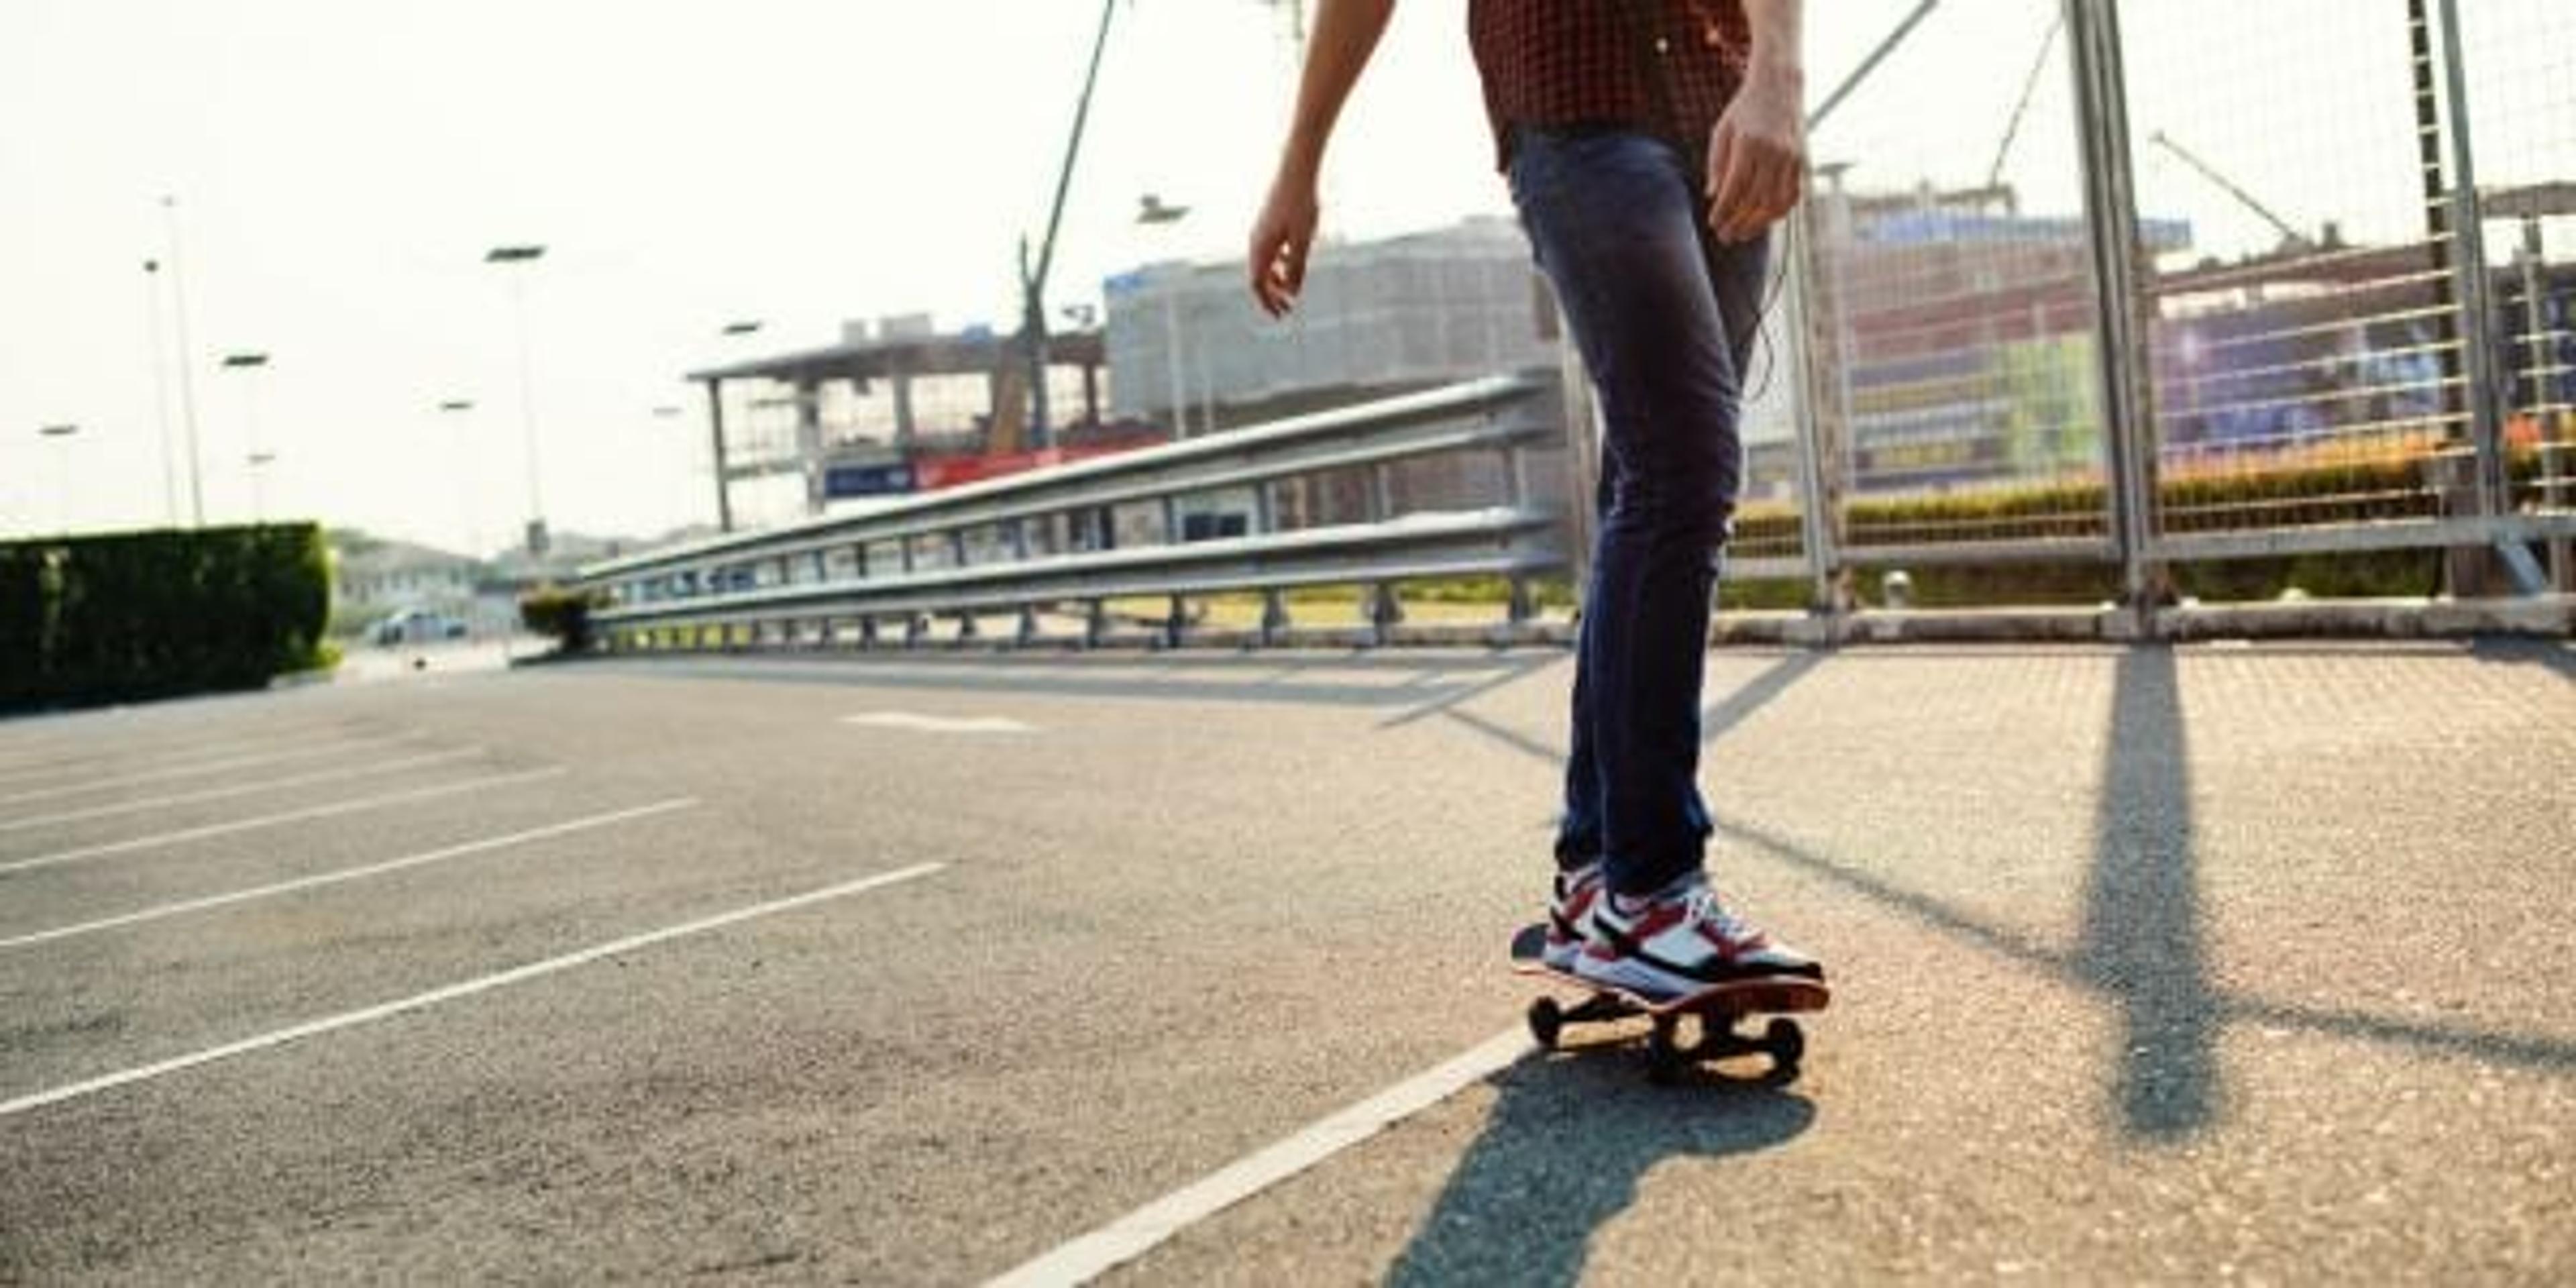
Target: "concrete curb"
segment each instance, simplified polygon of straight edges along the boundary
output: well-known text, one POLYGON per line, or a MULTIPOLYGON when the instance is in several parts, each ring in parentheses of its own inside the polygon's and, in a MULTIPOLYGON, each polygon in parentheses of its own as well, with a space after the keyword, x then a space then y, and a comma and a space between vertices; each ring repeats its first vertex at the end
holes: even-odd
POLYGON ((2323 600, 2252 604, 2184 605, 2158 609, 2146 624, 2133 612, 2112 608, 1865 611, 1834 617, 1792 613, 1722 614, 1711 633, 1716 643, 1816 646, 1878 643, 2051 642, 2281 638, 2399 639, 2495 636, 2566 638, 2576 634, 2576 596, 2556 595, 2516 600, 2323 600))

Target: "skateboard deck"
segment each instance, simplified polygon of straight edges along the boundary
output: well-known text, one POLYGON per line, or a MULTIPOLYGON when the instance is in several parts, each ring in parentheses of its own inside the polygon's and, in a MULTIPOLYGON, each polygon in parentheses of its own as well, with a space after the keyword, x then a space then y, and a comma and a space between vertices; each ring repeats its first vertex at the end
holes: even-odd
POLYGON ((1510 943, 1513 970, 1584 995, 1570 1007, 1551 995, 1533 1001, 1526 1015, 1533 1038, 1542 1048, 1554 1050, 1565 1025, 1603 1023, 1645 1016, 1651 1023, 1648 1046, 1650 1076, 1659 1083, 1673 1080, 1684 1066, 1755 1053, 1768 1055, 1777 1078, 1794 1078, 1804 1052, 1804 1032, 1790 1014, 1823 1010, 1830 1004, 1830 990, 1823 982, 1796 976, 1768 976, 1725 982, 1671 998, 1653 998, 1547 966, 1541 958, 1546 926, 1534 923, 1518 930, 1510 943), (1773 1016, 1758 1034, 1736 1031, 1738 1023, 1753 1016, 1773 1016), (1680 1040, 1680 1020, 1686 1016, 1696 1020, 1696 1039, 1686 1044, 1680 1040))

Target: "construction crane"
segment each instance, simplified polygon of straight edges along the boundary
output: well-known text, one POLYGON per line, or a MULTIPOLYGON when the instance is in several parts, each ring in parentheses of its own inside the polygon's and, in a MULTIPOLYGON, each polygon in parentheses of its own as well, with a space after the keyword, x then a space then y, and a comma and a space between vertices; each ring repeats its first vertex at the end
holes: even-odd
POLYGON ((1985 188, 1993 190, 2000 188, 2003 170, 2034 96, 2041 75, 2047 66, 2057 37, 2062 29, 2064 20, 2062 12, 2054 18, 2045 35, 2039 51, 2026 74, 2017 102, 2010 116, 1987 176, 1985 188))
MULTIPOLYGON (((1017 447, 1024 431, 1029 445, 1043 449, 1053 444, 1046 374, 1049 338, 1044 294, 1054 261, 1058 238, 1118 0, 1103 0, 1088 69, 1071 127, 1044 235, 1035 248, 1034 263, 1029 239, 1021 240, 1018 273, 1022 304, 1022 321, 1018 339, 1023 352, 1017 379, 1005 372, 995 416, 996 437, 1017 447), (1025 422, 1016 414, 1025 404, 1025 422)), ((1302 57, 1305 35, 1305 0, 1258 0, 1286 17, 1292 57, 1302 57)))
MULTIPOLYGON (((1065 206, 1079 155, 1117 0, 1104 0, 1085 78, 1059 173, 1045 233, 1032 266, 1028 239, 1021 240, 1019 271, 1023 309, 1020 340, 1024 350, 1029 434, 1033 447, 1052 447, 1046 373, 1049 343, 1044 295, 1054 258, 1065 206)), ((1006 436, 1017 439, 1015 430, 1006 436)))
POLYGON ((2284 249, 2304 250, 2312 244, 2309 238, 2214 167, 2181 145, 2161 130, 2151 132, 2148 142, 2167 151, 2273 227, 2282 235, 2284 249))

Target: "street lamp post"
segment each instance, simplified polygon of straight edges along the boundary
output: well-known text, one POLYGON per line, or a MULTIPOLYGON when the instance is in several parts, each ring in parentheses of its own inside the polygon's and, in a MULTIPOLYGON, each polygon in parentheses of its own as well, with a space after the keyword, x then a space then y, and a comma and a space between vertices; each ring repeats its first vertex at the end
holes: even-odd
MULTIPOLYGON (((1184 272, 1162 290, 1167 349, 1171 415, 1175 439, 1188 437, 1188 428, 1178 301, 1179 285, 1187 279, 1184 272)), ((1175 225, 1189 213, 1189 207, 1165 205, 1156 193, 1142 195, 1136 221, 1142 227, 1169 227, 1175 225)))
POLYGON ((467 415, 477 406, 471 399, 453 398, 439 402, 436 409, 443 415, 453 418, 456 427, 454 432, 458 474, 458 512, 463 552, 470 563, 479 560, 480 532, 474 509, 474 458, 469 440, 467 415))
MULTIPOLYGON (((533 405, 532 365, 524 272, 510 275, 516 324, 529 501, 526 543, 532 563, 547 554, 548 539, 543 513, 537 431, 533 405)), ((487 251, 484 262, 506 266, 530 264, 544 256, 547 247, 535 244, 497 246, 487 251)))
POLYGON ((257 381, 254 374, 268 365, 270 356, 265 353, 245 351, 226 355, 221 361, 222 368, 244 372, 247 453, 245 459, 250 472, 253 498, 253 519, 256 524, 265 524, 264 474, 266 465, 275 460, 274 453, 261 449, 258 410, 257 381))
POLYGON ((149 352, 156 398, 156 419, 159 432, 166 523, 173 529, 179 526, 176 471, 166 359, 163 345, 159 277, 160 261, 148 257, 142 262, 147 284, 149 352))
POLYGON ((71 529, 70 510, 70 441, 79 431, 79 426, 67 423, 42 426, 38 434, 56 444, 58 484, 57 499, 57 526, 62 536, 69 537, 71 529))
POLYGON ((161 200, 170 241, 168 258, 175 308, 182 413, 188 448, 192 526, 202 528, 205 521, 202 480, 202 457, 193 384, 194 351, 190 341, 189 314, 180 254, 180 228, 175 195, 165 195, 161 200))
POLYGON ((260 526, 265 526, 265 476, 267 467, 277 459, 273 451, 260 450, 248 453, 244 460, 251 476, 254 522, 260 526))

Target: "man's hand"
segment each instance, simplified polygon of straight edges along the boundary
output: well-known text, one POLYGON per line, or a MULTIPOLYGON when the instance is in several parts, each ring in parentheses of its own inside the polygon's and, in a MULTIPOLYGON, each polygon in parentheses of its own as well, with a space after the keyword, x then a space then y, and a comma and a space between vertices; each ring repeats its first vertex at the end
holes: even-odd
POLYGON ((1795 205, 1805 186, 1805 155, 1801 81, 1793 75, 1769 75, 1757 69, 1717 121, 1710 138, 1705 194, 1709 201, 1708 223, 1720 242, 1737 243, 1754 239, 1795 205))
POLYGON ((1341 107, 1370 58, 1391 17, 1394 0, 1321 0, 1310 37, 1291 131, 1265 205, 1253 229, 1248 255, 1251 290, 1259 306, 1275 320, 1292 310, 1303 284, 1308 254, 1317 231, 1319 215, 1316 193, 1325 150, 1341 107))
POLYGON ((1314 181, 1285 171, 1276 179, 1253 229, 1248 254, 1251 292, 1259 306, 1275 320, 1292 311, 1303 285, 1308 255, 1319 225, 1319 209, 1314 181))

